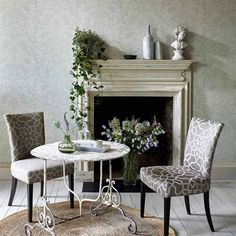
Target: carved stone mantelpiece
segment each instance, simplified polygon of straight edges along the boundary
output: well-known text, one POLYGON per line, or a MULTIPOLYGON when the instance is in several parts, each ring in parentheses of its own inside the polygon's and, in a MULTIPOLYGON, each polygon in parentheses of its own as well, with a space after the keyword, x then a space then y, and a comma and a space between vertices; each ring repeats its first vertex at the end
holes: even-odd
MULTIPOLYGON (((184 145, 188 126, 191 116, 191 106, 192 102, 191 95, 191 65, 193 61, 187 60, 171 61, 173 60, 109 60, 105 61, 98 61, 102 66, 101 71, 104 87, 103 96, 141 96, 146 97, 150 96, 165 97, 173 97, 173 148, 172 146, 173 154, 173 158, 172 163, 178 165, 182 163, 182 156, 184 149, 184 145)), ((90 91, 89 96, 89 105, 91 109, 89 113, 89 128, 93 133, 94 127, 94 115, 93 111, 94 103, 94 96, 96 95, 96 91, 90 91)))

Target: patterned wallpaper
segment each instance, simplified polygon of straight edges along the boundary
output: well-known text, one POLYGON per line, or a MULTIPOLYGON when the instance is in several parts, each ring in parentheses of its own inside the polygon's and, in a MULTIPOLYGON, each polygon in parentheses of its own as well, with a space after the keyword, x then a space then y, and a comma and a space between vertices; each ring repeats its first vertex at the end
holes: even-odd
POLYGON ((0 111, 0 162, 8 162, 10 159, 7 133, 2 115, 8 113, 39 111, 44 111, 46 122, 46 138, 48 142, 59 139, 60 135, 50 124, 53 119, 62 119, 63 112, 67 109, 69 102, 68 98, 71 78, 69 74, 72 60, 71 43, 75 28, 95 30, 107 43, 107 54, 109 58, 122 58, 122 54, 138 54, 138 58, 142 58, 142 39, 145 33, 147 23, 151 25, 151 31, 156 41, 164 42, 165 59, 170 59, 172 55, 170 45, 174 38, 173 32, 176 27, 181 24, 187 27, 189 32, 187 37, 189 44, 186 54, 186 58, 195 60, 193 79, 193 115, 226 123, 216 152, 215 165, 236 166, 236 75, 236 46, 235 42, 236 34, 236 0, 230 0, 81 0, 0 0, 0 98, 1 102, 0 111))

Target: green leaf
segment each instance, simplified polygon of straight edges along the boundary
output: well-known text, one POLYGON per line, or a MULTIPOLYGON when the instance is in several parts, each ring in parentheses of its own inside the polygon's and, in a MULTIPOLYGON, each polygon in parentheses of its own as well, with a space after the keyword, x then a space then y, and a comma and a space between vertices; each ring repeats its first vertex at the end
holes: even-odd
POLYGON ((70 73, 73 77, 72 86, 69 97, 71 102, 70 110, 73 112, 73 117, 77 125, 83 127, 84 119, 88 114, 89 107, 83 111, 78 111, 80 97, 85 95, 86 91, 86 86, 92 84, 99 94, 103 88, 100 71, 101 65, 98 65, 95 60, 98 58, 103 58, 105 57, 101 54, 105 51, 104 42, 96 33, 90 30, 82 30, 77 27, 72 41, 72 52, 73 56, 72 69, 70 73))

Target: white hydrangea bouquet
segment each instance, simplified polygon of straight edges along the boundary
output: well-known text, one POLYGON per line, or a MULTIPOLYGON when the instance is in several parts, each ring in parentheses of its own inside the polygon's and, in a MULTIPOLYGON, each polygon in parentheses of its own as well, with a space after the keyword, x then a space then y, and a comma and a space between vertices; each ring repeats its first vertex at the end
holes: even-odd
POLYGON ((124 181, 128 183, 135 184, 136 182, 137 172, 136 174, 137 160, 139 154, 143 153, 149 149, 153 147, 158 147, 159 141, 158 136, 165 133, 160 123, 157 122, 155 116, 152 122, 146 121, 140 122, 139 119, 132 118, 131 121, 127 119, 121 122, 118 118, 114 117, 111 121, 108 122, 108 127, 103 124, 103 130, 102 135, 106 136, 109 141, 114 141, 125 144, 130 148, 130 152, 128 156, 124 158, 124 181))

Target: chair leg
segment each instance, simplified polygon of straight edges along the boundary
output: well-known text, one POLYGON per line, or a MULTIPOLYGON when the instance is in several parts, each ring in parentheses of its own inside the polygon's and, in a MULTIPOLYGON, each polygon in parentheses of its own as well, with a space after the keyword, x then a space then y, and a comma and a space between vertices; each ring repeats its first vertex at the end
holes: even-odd
POLYGON ((43 196, 44 186, 44 182, 42 181, 40 185, 41 186, 40 190, 41 188, 40 193, 41 198, 43 196))
POLYGON ((185 203, 186 209, 188 215, 191 215, 190 204, 189 200, 189 196, 184 196, 185 203))
POLYGON ((15 195, 17 184, 17 179, 12 176, 11 191, 9 200, 8 205, 8 206, 12 206, 12 203, 15 195))
POLYGON ((27 193, 28 209, 28 222, 32 223, 32 216, 33 208, 32 210, 33 202, 33 184, 27 184, 27 193))
MULTIPOLYGON (((69 184, 69 188, 73 191, 74 191, 74 176, 75 175, 72 174, 68 175, 69 184)), ((70 192, 69 191, 70 201, 70 208, 74 208, 74 194, 70 192)))
POLYGON ((170 210, 171 198, 164 198, 164 236, 168 236, 169 230, 169 224, 170 210))
POLYGON ((204 193, 204 203, 206 215, 208 222, 210 228, 213 233, 215 231, 213 225, 211 217, 210 209, 209 200, 209 192, 210 191, 204 193))
POLYGON ((140 217, 144 218, 142 217, 144 217, 145 203, 145 195, 146 197, 145 187, 144 183, 141 181, 140 186, 140 217))

